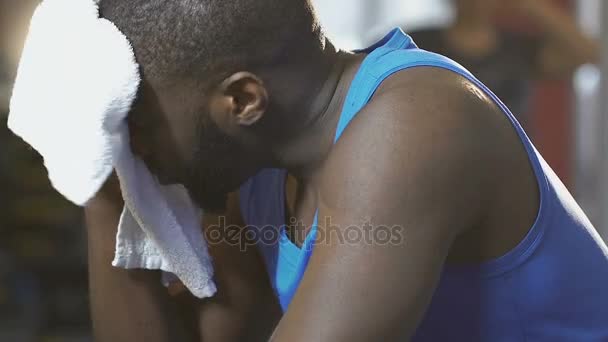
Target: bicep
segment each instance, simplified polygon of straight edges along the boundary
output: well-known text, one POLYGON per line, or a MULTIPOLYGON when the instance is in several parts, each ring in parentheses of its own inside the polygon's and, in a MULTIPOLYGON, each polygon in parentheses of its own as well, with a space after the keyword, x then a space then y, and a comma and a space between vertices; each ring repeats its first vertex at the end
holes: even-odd
POLYGON ((171 312, 174 312, 168 296, 160 281, 160 273, 141 270, 124 270, 111 266, 114 255, 117 228, 123 204, 117 179, 113 175, 100 191, 85 207, 87 223, 90 296, 93 326, 96 339, 100 341, 131 341, 141 339, 148 341, 169 341, 177 339, 186 340, 180 323, 173 319, 171 312))
MULTIPOLYGON (((449 244, 449 238, 436 236, 394 227, 386 229, 371 222, 371 243, 320 244, 316 246, 303 280, 275 337, 276 341, 390 341, 405 340, 411 336, 421 319, 436 287, 449 244), (388 234, 390 242, 386 243, 383 236, 388 234), (383 241, 373 241, 379 237, 383 241)), ((341 225, 349 221, 335 216, 334 224, 341 225)))
MULTIPOLYGON (((332 153, 343 156, 328 162, 328 172, 322 187, 332 190, 320 194, 319 225, 320 238, 329 236, 321 233, 327 216, 331 218, 331 230, 337 230, 346 237, 342 241, 334 238, 318 242, 297 293, 275 335, 277 341, 322 341, 345 340, 353 341, 400 340, 411 336, 422 318, 438 282, 445 259, 455 237, 477 219, 481 197, 479 193, 480 178, 475 177, 474 161, 478 158, 470 132, 454 117, 458 112, 450 101, 436 100, 411 107, 421 112, 401 115, 400 111, 408 109, 397 103, 379 107, 370 106, 354 120, 332 153), (389 242, 384 238, 388 232, 389 242)), ((425 95, 414 92, 420 102, 425 95)))
POLYGON ((89 249, 94 252, 91 256, 98 256, 104 258, 110 264, 114 256, 115 241, 119 220, 124 204, 118 179, 116 174, 112 174, 99 191, 85 206, 85 212, 89 241, 89 249))
MULTIPOLYGON (((442 267, 453 237, 447 226, 452 223, 449 218, 450 214, 440 200, 419 190, 411 189, 406 202, 395 202, 402 185, 392 182, 387 182, 381 186, 376 185, 372 192, 364 190, 364 186, 347 182, 337 186, 337 191, 352 196, 370 196, 366 199, 358 198, 354 206, 336 206, 321 202, 319 212, 319 236, 327 239, 317 244, 302 282, 276 336, 276 341, 331 341, 344 340, 352 341, 403 340, 411 336, 421 319, 436 287, 442 267), (340 234, 340 238, 333 236, 326 238, 333 233, 340 234)), ((424 180, 420 180, 420 186, 429 184, 424 180)), ((377 179, 385 174, 374 177, 379 183, 384 181, 377 179)))
POLYGON ((201 341, 266 341, 274 328, 281 314, 261 257, 257 249, 251 242, 247 241, 244 233, 245 225, 240 213, 237 194, 230 194, 226 213, 222 215, 205 215, 203 229, 207 238, 210 254, 213 260, 214 268, 214 280, 218 289, 215 296, 199 302, 198 309, 198 318, 201 341))

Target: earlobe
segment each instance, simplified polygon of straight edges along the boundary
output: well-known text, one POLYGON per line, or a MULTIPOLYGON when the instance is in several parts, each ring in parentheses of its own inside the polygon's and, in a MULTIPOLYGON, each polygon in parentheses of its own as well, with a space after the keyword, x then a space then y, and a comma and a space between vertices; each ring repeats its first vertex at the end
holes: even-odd
POLYGON ((252 73, 246 72, 240 72, 232 75, 223 82, 222 86, 224 94, 232 99, 232 118, 237 125, 246 126, 250 126, 260 121, 266 112, 268 105, 268 94, 262 80, 252 73))

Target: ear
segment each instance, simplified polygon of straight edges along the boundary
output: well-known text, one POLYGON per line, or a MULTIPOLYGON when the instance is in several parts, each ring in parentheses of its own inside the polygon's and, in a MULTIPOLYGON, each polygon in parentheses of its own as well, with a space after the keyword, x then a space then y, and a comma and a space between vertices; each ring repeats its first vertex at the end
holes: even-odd
POLYGON ((238 72, 225 79, 222 83, 220 90, 222 94, 228 101, 229 108, 232 118, 236 124, 244 126, 251 126, 260 120, 264 115, 268 107, 268 93, 261 79, 255 75, 249 72, 238 72))

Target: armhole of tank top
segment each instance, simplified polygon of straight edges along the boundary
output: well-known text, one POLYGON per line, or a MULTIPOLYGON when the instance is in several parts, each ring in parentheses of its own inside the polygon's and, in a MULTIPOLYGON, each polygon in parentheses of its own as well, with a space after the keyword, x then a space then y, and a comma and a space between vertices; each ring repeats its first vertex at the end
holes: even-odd
POLYGON ((471 267, 454 267, 446 268, 446 274, 468 270, 477 272, 485 277, 494 277, 505 273, 517 267, 527 260, 529 256, 533 253, 540 242, 544 234, 546 222, 550 219, 550 208, 553 204, 549 182, 543 168, 538 152, 522 128, 508 108, 494 93, 462 66, 444 57, 422 50, 417 49, 413 50, 396 50, 391 53, 381 56, 382 59, 398 59, 388 62, 394 64, 393 68, 386 68, 376 75, 376 83, 369 89, 373 89, 365 101, 371 100, 375 92, 384 80, 398 72, 417 67, 431 67, 440 68, 457 74, 465 78, 476 86, 492 99, 509 121, 516 132, 524 148, 535 177, 539 193, 539 202, 538 211, 534 222, 526 235, 517 246, 502 256, 471 267), (424 58, 412 59, 412 62, 399 64, 398 60, 402 58, 396 55, 406 53, 416 51, 424 58))

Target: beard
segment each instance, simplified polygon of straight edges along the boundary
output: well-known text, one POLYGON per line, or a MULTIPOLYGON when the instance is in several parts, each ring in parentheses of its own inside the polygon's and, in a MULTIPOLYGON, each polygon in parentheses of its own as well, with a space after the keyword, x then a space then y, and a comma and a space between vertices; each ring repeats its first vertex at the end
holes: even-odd
POLYGON ((221 131, 212 120, 207 119, 200 123, 197 130, 199 144, 190 163, 187 167, 186 179, 184 184, 193 200, 199 207, 208 212, 218 214, 225 212, 229 193, 236 190, 244 180, 248 177, 240 172, 241 168, 237 167, 237 163, 242 162, 243 147, 234 139, 221 131))

